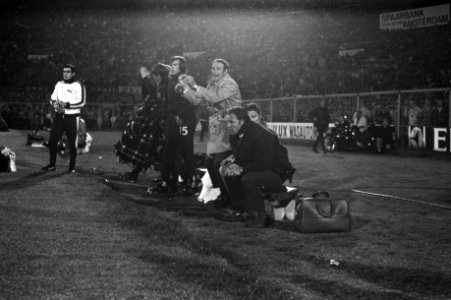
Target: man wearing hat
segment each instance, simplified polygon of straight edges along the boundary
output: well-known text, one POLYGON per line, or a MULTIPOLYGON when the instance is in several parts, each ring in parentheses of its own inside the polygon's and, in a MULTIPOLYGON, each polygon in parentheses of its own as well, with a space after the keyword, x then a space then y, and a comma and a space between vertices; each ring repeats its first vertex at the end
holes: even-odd
POLYGON ((50 104, 52 105, 55 111, 55 116, 52 125, 48 144, 49 146, 50 161, 48 165, 42 168, 43 171, 56 171, 57 146, 60 139, 65 132, 69 141, 70 155, 70 159, 68 171, 70 173, 75 172, 75 168, 77 152, 77 133, 81 108, 85 106, 86 98, 86 93, 85 86, 79 81, 75 81, 75 67, 71 64, 66 64, 63 68, 63 80, 57 83, 51 96, 50 104))

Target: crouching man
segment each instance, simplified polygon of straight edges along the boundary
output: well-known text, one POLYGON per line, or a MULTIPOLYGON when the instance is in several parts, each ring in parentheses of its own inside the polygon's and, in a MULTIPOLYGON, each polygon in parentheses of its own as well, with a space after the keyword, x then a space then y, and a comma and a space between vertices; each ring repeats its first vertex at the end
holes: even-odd
POLYGON ((245 108, 237 107, 229 110, 228 128, 230 132, 230 141, 233 154, 222 162, 220 172, 230 196, 232 205, 235 209, 241 206, 244 208, 243 218, 247 227, 264 227, 267 223, 267 216, 261 189, 264 185, 266 191, 270 191, 273 193, 285 190, 283 184, 286 178, 277 171, 279 168, 279 162, 277 161, 279 141, 275 134, 259 124, 251 121, 245 108))

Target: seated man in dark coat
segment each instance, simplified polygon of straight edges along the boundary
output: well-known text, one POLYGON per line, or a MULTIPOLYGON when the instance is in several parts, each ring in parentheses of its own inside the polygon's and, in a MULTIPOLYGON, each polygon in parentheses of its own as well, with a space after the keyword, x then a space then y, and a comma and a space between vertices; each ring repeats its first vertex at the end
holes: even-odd
POLYGON ((229 110, 229 119, 228 127, 230 131, 230 141, 232 148, 233 155, 224 160, 220 171, 229 193, 233 208, 237 209, 241 206, 245 208, 246 222, 247 227, 264 227, 267 222, 267 217, 261 188, 264 187, 272 192, 278 192, 284 190, 283 182, 287 179, 280 173, 279 168, 280 164, 277 160, 279 148, 279 142, 277 136, 259 124, 250 121, 246 108, 236 107, 229 110))

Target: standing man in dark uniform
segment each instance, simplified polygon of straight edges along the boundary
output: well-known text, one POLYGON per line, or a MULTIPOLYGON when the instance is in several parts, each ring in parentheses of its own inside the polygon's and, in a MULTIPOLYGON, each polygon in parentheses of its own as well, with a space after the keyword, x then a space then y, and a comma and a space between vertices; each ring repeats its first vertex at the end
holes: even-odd
POLYGON ((48 165, 42 168, 43 171, 56 171, 57 146, 59 141, 65 132, 69 141, 70 153, 70 161, 68 171, 70 173, 75 172, 75 168, 77 152, 77 136, 79 120, 81 108, 85 106, 86 100, 86 93, 85 86, 79 81, 75 81, 75 66, 68 64, 63 67, 63 80, 57 83, 51 96, 50 102, 55 110, 55 117, 51 129, 49 140, 49 147, 50 161, 48 165))
POLYGON ((318 153, 317 147, 320 142, 324 153, 328 152, 325 145, 324 137, 324 133, 328 130, 329 126, 329 111, 327 107, 325 99, 321 99, 320 105, 309 113, 309 117, 313 120, 314 129, 316 129, 317 135, 316 139, 313 144, 313 152, 318 153))
POLYGON ((184 179, 185 191, 189 191, 195 172, 194 147, 194 135, 197 122, 196 113, 196 106, 188 101, 182 96, 183 88, 179 83, 180 79, 186 72, 186 59, 181 56, 173 56, 169 75, 168 94, 168 116, 166 124, 166 140, 161 176, 162 182, 152 191, 155 193, 168 192, 170 187, 172 191, 175 191, 179 174, 184 179), (183 166, 182 170, 176 169, 180 159, 177 154, 179 150, 183 161, 183 166))

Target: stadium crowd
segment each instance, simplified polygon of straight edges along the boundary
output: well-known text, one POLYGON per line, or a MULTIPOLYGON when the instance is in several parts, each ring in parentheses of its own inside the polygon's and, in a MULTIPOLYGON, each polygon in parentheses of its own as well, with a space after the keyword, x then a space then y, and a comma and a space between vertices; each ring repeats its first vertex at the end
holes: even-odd
MULTIPOLYGON (((282 10, 276 11, 252 10, 223 10, 173 11, 164 9, 143 11, 116 8, 108 10, 87 9, 19 11, 3 22, 0 73, 2 115, 12 123, 25 118, 27 122, 19 122, 23 128, 30 125, 37 109, 43 117, 47 114, 46 107, 38 104, 46 103, 62 62, 73 61, 82 70, 78 77, 88 86, 88 103, 83 115, 90 128, 121 128, 133 113, 133 105, 141 100, 137 94, 121 92, 121 87, 139 86, 138 66, 144 62, 150 64, 160 61, 167 61, 170 55, 184 53, 190 63, 190 73, 204 83, 208 79, 204 71, 213 57, 228 57, 234 66, 231 72, 239 83, 244 99, 261 99, 307 95, 440 87, 449 87, 451 78, 451 61, 449 57, 451 42, 449 26, 393 31, 379 30, 378 11, 358 9, 346 10, 282 10), (17 103, 27 103, 27 108, 17 103)), ((291 119, 282 106, 276 111, 278 122, 291 119)), ((305 121, 310 107, 300 110, 296 121, 305 121)))

